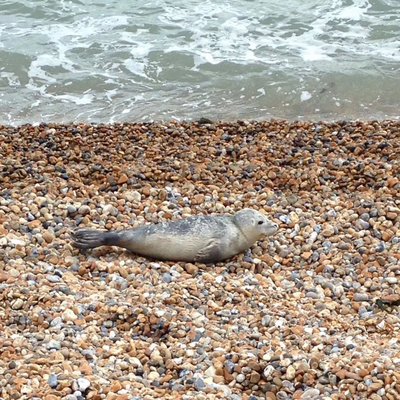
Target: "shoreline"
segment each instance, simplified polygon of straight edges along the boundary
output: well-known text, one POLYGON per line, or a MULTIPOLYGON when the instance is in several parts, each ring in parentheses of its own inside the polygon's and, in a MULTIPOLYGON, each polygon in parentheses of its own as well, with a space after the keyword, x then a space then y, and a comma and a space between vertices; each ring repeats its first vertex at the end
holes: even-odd
POLYGON ((269 120, 204 123, 190 122, 119 123, 90 125, 85 123, 0 126, 0 388, 2 398, 77 399, 81 396, 94 399, 207 399, 230 398, 237 400, 321 398, 340 399, 355 395, 394 399, 400 391, 400 320, 398 311, 400 264, 400 120, 319 122, 269 120), (200 214, 231 213, 245 207, 257 208, 280 224, 278 232, 245 253, 213 266, 179 262, 162 262, 132 255, 119 249, 103 247, 84 254, 72 248, 68 232, 78 226, 118 229, 200 214))
POLYGON ((212 124, 241 124, 244 122, 245 124, 279 123, 284 123, 290 125, 298 123, 304 123, 325 124, 327 125, 347 123, 393 123, 400 122, 400 117, 391 117, 387 116, 383 117, 357 118, 353 117, 347 118, 333 118, 329 119, 307 118, 304 116, 299 116, 296 118, 274 117, 262 118, 242 118, 218 119, 210 118, 206 115, 200 117, 196 117, 189 119, 179 119, 175 118, 165 119, 149 119, 133 121, 128 120, 114 121, 113 122, 95 121, 73 120, 65 122, 44 121, 36 122, 25 122, 14 125, 7 123, 0 123, 0 129, 20 128, 26 126, 36 127, 43 126, 53 126, 64 127, 77 125, 108 126, 124 124, 134 125, 143 124, 162 124, 166 125, 173 124, 197 124, 205 126, 212 124))

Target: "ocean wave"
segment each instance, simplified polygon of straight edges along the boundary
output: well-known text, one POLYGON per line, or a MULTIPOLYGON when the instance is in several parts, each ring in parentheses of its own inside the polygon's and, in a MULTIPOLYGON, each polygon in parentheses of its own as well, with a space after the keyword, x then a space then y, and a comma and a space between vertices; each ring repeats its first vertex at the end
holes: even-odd
POLYGON ((2 91, 0 102, 4 110, 2 123, 13 121, 17 123, 46 118, 63 120, 96 118, 106 120, 189 118, 207 114, 219 118, 231 118, 232 114, 259 118, 271 116, 296 118, 300 116, 363 115, 374 107, 377 114, 392 116, 398 101, 394 88, 398 85, 398 62, 400 58, 400 6, 396 0, 313 0, 306 2, 299 0, 270 0, 267 4, 260 1, 174 1, 152 0, 134 7, 130 1, 124 0, 114 4, 73 1, 37 0, 34 5, 29 0, 7 1, 0 3, 0 87, 2 91), (377 97, 376 88, 382 91, 377 97))

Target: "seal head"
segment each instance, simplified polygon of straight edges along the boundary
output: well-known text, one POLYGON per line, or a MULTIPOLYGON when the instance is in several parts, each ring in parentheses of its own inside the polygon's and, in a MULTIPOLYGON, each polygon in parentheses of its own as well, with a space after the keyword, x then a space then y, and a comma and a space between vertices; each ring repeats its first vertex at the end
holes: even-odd
POLYGON ((263 214, 258 211, 246 208, 240 211, 239 211, 232 217, 234 222, 242 231, 245 236, 251 238, 251 241, 256 240, 260 240, 264 236, 268 236, 272 235, 277 231, 278 225, 270 220, 263 214))

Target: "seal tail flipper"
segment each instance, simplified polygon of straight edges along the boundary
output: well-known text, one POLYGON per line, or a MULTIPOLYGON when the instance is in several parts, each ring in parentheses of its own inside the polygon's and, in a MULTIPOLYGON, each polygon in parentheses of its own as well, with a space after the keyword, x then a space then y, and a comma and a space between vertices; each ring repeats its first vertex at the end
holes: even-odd
POLYGON ((72 241, 72 246, 82 249, 86 249, 95 248, 104 245, 112 246, 114 245, 119 246, 121 241, 120 235, 114 231, 109 232, 107 231, 101 231, 93 229, 83 228, 77 230, 72 233, 73 243, 72 241))

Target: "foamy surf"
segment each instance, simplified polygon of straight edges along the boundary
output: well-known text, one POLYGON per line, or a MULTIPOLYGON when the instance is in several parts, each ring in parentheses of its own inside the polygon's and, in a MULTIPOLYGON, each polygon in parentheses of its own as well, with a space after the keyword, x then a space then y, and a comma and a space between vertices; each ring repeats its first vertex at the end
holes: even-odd
POLYGON ((172 119, 194 119, 204 116, 213 119, 257 119, 274 117, 291 119, 384 118, 397 118, 399 77, 397 71, 400 58, 400 28, 397 22, 400 16, 400 7, 396 1, 361 0, 283 1, 204 1, 151 1, 132 7, 132 2, 126 0, 113 4, 61 2, 37 0, 34 7, 29 0, 0 3, 0 124, 17 124, 35 121, 114 121, 172 119))

